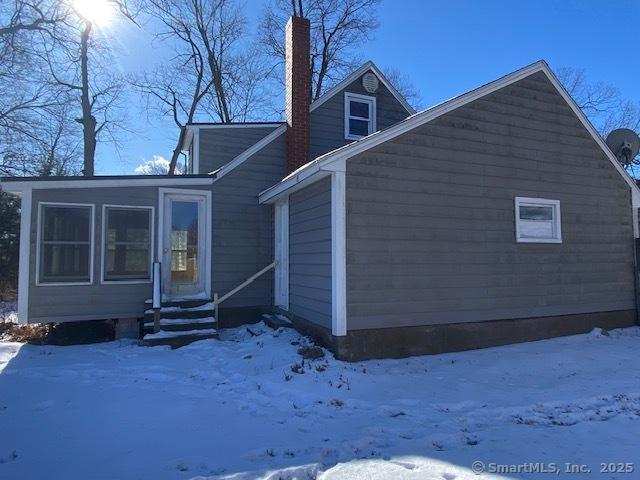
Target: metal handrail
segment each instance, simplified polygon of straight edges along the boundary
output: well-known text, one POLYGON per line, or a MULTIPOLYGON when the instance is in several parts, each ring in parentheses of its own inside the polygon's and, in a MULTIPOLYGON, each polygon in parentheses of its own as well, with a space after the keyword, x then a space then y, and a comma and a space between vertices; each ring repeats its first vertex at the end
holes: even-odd
POLYGON ((218 293, 214 293, 213 299, 214 307, 214 317, 218 327, 220 329, 219 309, 219 304, 226 300, 247 286, 252 283, 258 278, 270 270, 276 267, 278 261, 273 261, 272 263, 250 277, 242 283, 221 297, 218 296, 218 293))

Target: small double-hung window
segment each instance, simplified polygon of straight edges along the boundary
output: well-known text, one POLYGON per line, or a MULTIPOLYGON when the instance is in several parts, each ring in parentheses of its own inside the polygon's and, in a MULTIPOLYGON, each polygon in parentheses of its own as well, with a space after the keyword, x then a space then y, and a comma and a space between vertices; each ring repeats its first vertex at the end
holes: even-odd
POLYGON ((515 197, 516 242, 543 243, 562 243, 561 226, 560 201, 547 199, 520 197, 515 197))
POLYGON ((345 139, 356 140, 368 135, 376 131, 376 98, 347 92, 345 95, 345 139))

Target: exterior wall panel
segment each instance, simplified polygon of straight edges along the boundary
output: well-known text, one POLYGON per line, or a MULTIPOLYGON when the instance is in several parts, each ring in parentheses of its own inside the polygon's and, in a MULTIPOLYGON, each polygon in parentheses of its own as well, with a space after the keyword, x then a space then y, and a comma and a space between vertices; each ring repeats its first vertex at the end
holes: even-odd
POLYGON ((306 320, 330 329, 332 325, 331 318, 332 307, 331 288, 331 178, 325 178, 291 195, 289 201, 289 312, 306 320))
POLYGON ((31 219, 31 225, 29 287, 29 314, 30 322, 45 321, 55 321, 67 317, 120 318, 129 316, 141 317, 144 311, 144 301, 151 297, 151 283, 131 284, 101 284, 102 230, 102 205, 150 206, 154 207, 154 236, 156 245, 153 245, 154 259, 157 259, 158 217, 158 187, 121 187, 123 188, 63 189, 33 190, 33 205, 31 219), (94 271, 91 285, 36 285, 36 271, 38 267, 36 259, 38 212, 40 202, 82 203, 95 205, 94 229, 93 233, 94 249, 94 271))
MULTIPOLYGON (((273 262, 274 256, 273 206, 258 204, 258 194, 284 178, 286 135, 281 135, 235 169, 214 183, 213 188, 213 222, 214 228, 212 252, 213 263, 212 274, 213 291, 223 295, 264 267, 273 262)), ((242 307, 265 307, 273 305, 273 271, 270 271, 223 303, 221 308, 242 307)))
POLYGON ((347 161, 347 313, 349 330, 468 322, 635 309, 632 223, 630 189, 542 72, 460 108, 347 161), (563 244, 515 243, 514 200, 516 196, 557 199, 561 205, 563 244))
POLYGON ((277 127, 270 126, 260 127, 252 126, 250 127, 237 127, 201 128, 199 133, 200 139, 199 151, 200 173, 209 173, 227 164, 238 155, 262 139, 274 130, 277 127))

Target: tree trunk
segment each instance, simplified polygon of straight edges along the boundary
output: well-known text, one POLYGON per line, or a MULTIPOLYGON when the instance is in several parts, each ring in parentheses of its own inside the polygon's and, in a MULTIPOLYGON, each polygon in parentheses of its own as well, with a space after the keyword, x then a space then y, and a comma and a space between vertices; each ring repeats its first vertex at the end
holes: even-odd
POLYGON ((94 176, 94 161, 96 146, 96 120, 92 113, 92 103, 89 97, 88 49, 88 43, 92 27, 92 22, 86 22, 86 25, 81 34, 81 95, 82 117, 79 121, 83 127, 84 155, 84 165, 83 172, 84 176, 94 176))

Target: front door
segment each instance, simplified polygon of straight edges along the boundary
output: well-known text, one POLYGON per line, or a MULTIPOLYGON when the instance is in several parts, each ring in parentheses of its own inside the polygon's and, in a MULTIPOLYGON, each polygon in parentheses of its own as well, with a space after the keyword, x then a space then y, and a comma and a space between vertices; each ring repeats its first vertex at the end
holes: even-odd
POLYGON ((162 276, 163 295, 168 298, 179 298, 199 296, 206 296, 206 277, 207 273, 206 262, 206 214, 207 206, 206 197, 202 195, 180 194, 166 193, 164 197, 163 241, 162 276))

